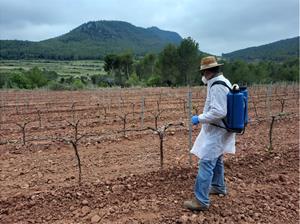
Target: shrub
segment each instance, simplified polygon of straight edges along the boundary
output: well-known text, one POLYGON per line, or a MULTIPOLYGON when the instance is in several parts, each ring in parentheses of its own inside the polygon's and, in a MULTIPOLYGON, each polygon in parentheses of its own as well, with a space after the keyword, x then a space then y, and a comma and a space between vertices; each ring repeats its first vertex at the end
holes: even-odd
POLYGON ((139 85, 140 81, 139 83, 139 79, 136 73, 132 73, 134 74, 131 74, 129 78, 126 82, 126 85, 131 86, 135 86, 139 85))
POLYGON ((60 83, 56 81, 52 81, 50 82, 49 82, 48 86, 50 90, 58 91, 65 90, 70 90, 70 86, 65 84, 60 83))
POLYGON ((47 85, 48 80, 47 79, 43 71, 42 71, 37 67, 35 67, 29 70, 30 71, 25 72, 25 75, 28 81, 28 87, 30 88, 34 88, 41 87, 47 85))
POLYGON ((5 73, 0 73, 0 88, 10 88, 12 86, 10 78, 10 75, 9 75, 5 73))
POLYGON ((25 89, 29 88, 30 84, 29 85, 29 80, 22 74, 17 73, 13 74, 10 78, 11 84, 12 82, 12 87, 16 87, 18 88, 25 89))
POLYGON ((72 86, 72 90, 77 90, 84 89, 85 85, 83 84, 81 80, 77 79, 75 81, 74 79, 74 83, 73 81, 71 88, 72 86))
POLYGON ((159 86, 161 82, 160 76, 156 75, 151 75, 147 81, 147 86, 159 86))

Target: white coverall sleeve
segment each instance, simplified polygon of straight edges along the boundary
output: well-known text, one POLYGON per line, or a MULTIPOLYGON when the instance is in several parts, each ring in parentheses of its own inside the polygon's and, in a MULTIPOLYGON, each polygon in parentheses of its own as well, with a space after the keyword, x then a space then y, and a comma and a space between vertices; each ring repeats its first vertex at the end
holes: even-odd
POLYGON ((211 98, 210 102, 209 109, 208 111, 204 113, 199 115, 198 118, 200 123, 212 123, 220 120, 227 116, 227 97, 228 89, 225 87, 221 85, 215 85, 209 89, 211 98))

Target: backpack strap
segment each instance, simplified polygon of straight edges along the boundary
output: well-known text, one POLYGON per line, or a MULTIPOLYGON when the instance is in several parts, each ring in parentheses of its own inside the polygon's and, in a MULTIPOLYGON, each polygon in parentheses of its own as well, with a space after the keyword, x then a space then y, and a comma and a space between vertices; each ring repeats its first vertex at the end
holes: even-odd
MULTIPOLYGON (((213 82, 211 86, 209 87, 213 87, 215 85, 219 84, 224 86, 228 88, 230 92, 231 91, 233 90, 226 84, 226 82, 219 80, 214 82, 213 82)), ((209 123, 212 125, 220 128, 225 129, 228 131, 233 131, 229 129, 227 123, 225 119, 223 117, 222 121, 225 126, 225 127, 212 123, 209 123)))
POLYGON ((217 84, 220 84, 226 87, 231 91, 233 90, 226 84, 226 82, 219 80, 214 82, 213 82, 211 86, 209 87, 211 87, 217 84))

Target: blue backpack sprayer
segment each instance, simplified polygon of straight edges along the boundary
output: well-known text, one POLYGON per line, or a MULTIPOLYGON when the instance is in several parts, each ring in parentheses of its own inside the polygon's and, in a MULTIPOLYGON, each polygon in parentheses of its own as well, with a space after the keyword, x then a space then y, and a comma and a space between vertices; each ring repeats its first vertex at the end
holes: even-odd
POLYGON ((227 95, 227 113, 226 117, 222 120, 225 126, 225 127, 220 126, 215 124, 211 124, 213 125, 222 128, 226 129, 227 131, 236 133, 243 134, 247 125, 248 121, 248 91, 246 87, 240 87, 236 84, 232 86, 234 87, 231 89, 224 81, 215 81, 211 86, 211 87, 217 84, 220 84, 227 87, 229 89, 229 93, 227 95))

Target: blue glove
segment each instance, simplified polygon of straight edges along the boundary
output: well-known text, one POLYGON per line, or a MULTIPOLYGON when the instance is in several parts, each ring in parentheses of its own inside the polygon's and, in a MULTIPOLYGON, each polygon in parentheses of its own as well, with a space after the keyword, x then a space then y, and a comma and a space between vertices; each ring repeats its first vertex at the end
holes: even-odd
POLYGON ((194 115, 191 120, 193 125, 195 125, 199 124, 199 122, 198 115, 194 115))

